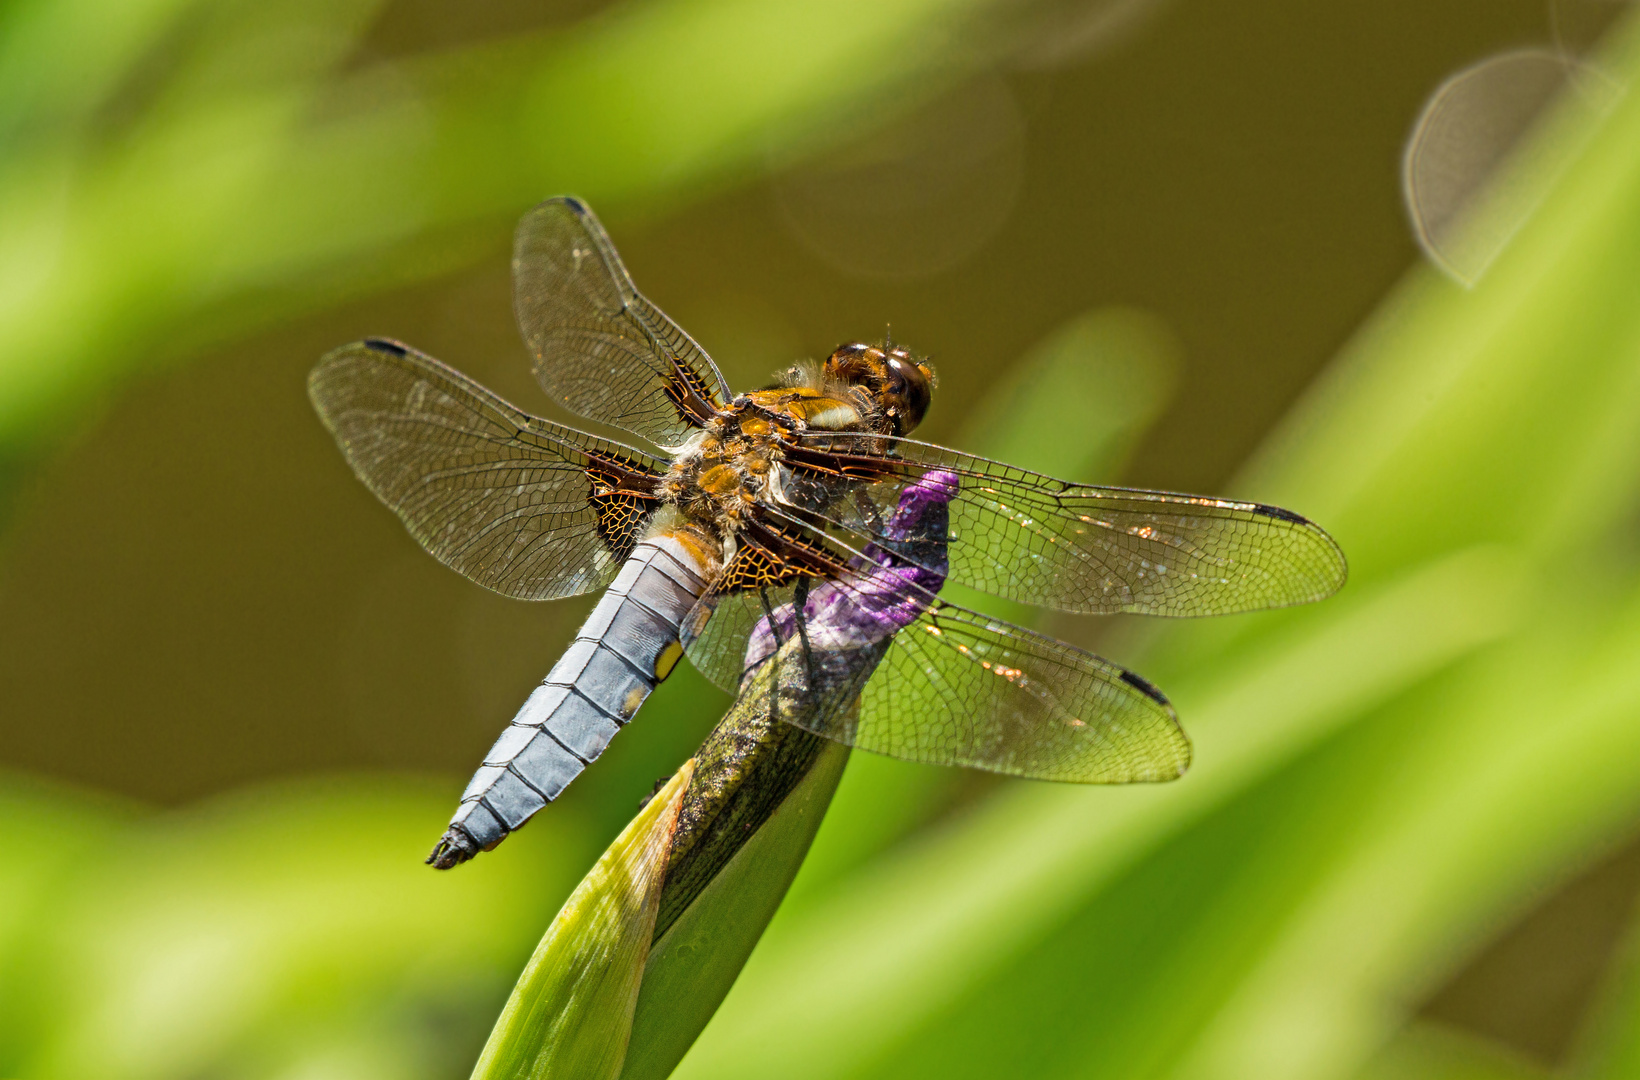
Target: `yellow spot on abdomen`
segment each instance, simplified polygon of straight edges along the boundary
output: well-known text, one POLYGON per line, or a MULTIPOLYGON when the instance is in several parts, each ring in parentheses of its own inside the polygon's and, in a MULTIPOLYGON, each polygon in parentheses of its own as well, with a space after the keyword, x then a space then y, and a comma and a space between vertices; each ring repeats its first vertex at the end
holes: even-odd
POLYGON ((682 644, 675 639, 662 649, 656 661, 655 674, 657 681, 664 681, 670 674, 683 654, 682 644))

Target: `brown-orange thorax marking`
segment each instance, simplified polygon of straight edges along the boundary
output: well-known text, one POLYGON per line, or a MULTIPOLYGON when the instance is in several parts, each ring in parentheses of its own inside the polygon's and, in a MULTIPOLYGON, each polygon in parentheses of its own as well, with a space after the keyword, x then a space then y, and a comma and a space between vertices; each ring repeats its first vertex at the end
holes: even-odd
POLYGON ((851 343, 836 350, 818 372, 795 369, 787 374, 787 385, 745 393, 717 413, 698 436, 681 448, 658 493, 695 523, 711 522, 724 538, 738 532, 748 514, 760 501, 782 502, 779 479, 787 441, 809 430, 866 432, 888 436, 905 434, 920 421, 929 403, 933 372, 903 349, 851 343))

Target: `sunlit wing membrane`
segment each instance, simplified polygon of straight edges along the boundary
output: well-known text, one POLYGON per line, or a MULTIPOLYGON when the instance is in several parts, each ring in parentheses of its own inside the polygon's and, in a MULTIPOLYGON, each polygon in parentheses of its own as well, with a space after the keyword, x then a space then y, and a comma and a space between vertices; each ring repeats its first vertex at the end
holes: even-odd
POLYGON ((309 377, 309 396, 361 481, 402 518, 413 537, 438 559, 481 585, 514 598, 541 600, 579 594, 608 584, 631 549, 655 504, 652 478, 665 466, 639 451, 530 416, 444 364, 398 343, 371 339, 327 353, 309 377))
POLYGON ((807 596, 800 597, 802 577, 778 586, 753 586, 722 596, 705 632, 690 648, 690 657, 705 674, 730 690, 738 689, 751 641, 751 660, 781 664, 779 718, 839 742, 910 761, 971 767, 1030 778, 1090 783, 1161 781, 1177 778, 1189 765, 1190 746, 1164 696, 1141 678, 1095 655, 1016 626, 944 603, 905 577, 885 585, 881 576, 863 570, 858 552, 852 568, 836 565, 829 580, 808 579, 807 596), (849 706, 859 696, 858 713, 849 706))
MULTIPOLYGON (((862 748, 910 761, 967 766, 1029 778, 1087 783, 1157 782, 1178 778, 1190 764, 1190 745, 1166 699, 1144 679, 1106 660, 1057 640, 951 605, 935 602, 910 626, 896 635, 862 694, 856 730, 815 732, 862 748)), ((847 724, 846 710, 826 716, 847 724)))
POLYGON ((577 200, 561 197, 540 204, 523 218, 516 231, 514 263, 515 308, 524 338, 534 357, 533 373, 549 396, 574 413, 636 433, 659 447, 675 446, 729 400, 728 388, 712 360, 685 332, 637 291, 609 239, 593 213, 577 200))
POLYGON ((881 516, 907 484, 936 469, 958 475, 961 487, 950 505, 949 579, 1004 598, 1073 612, 1099 614, 1123 612, 1171 616, 1206 616, 1302 604, 1332 595, 1345 581, 1346 562, 1336 543, 1317 525, 1280 507, 1143 490, 1075 484, 913 440, 829 433, 808 436, 786 459, 793 470, 784 492, 812 524, 839 532, 857 547, 875 540, 881 516), (836 497, 838 474, 862 481, 847 497, 836 497))

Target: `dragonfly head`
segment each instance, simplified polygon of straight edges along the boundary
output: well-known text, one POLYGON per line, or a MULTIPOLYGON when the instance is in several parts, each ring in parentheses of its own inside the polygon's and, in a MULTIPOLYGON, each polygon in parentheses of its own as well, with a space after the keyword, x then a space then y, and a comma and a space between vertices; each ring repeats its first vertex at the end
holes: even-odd
POLYGON ((874 400, 893 426, 893 435, 905 435, 920 423, 928 410, 935 381, 933 371, 927 363, 918 361, 903 347, 890 345, 879 346, 855 342, 840 346, 825 362, 825 375, 851 385, 863 387, 874 400))

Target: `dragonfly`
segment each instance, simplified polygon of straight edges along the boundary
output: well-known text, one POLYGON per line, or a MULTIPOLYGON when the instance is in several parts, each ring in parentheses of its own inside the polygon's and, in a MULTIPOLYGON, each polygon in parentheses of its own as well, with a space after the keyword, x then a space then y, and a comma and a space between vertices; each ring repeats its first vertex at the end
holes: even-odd
POLYGON ((1184 774, 1192 748, 1166 696, 1140 675, 1083 649, 938 598, 947 579, 1011 601, 1082 614, 1215 615, 1309 603, 1335 593, 1347 576, 1344 555, 1326 531, 1297 513, 1266 504, 1065 481, 910 438, 933 402, 934 370, 899 343, 846 342, 821 363, 796 363, 766 387, 736 394, 698 343, 638 291, 599 220, 581 200, 559 196, 534 207, 517 226, 513 259, 515 309, 537 383, 564 410, 635 436, 642 446, 606 439, 523 411, 449 366, 400 342, 372 337, 327 353, 309 375, 309 397, 356 474, 433 557, 480 585, 510 597, 541 601, 604 590, 575 638, 484 757, 427 862, 446 869, 493 848, 560 794, 599 755, 685 654, 706 677, 732 693, 761 662, 790 656, 793 673, 773 681, 785 693, 812 697, 779 718, 844 744, 912 761, 970 767, 1016 776, 1081 783, 1161 782, 1184 774))

